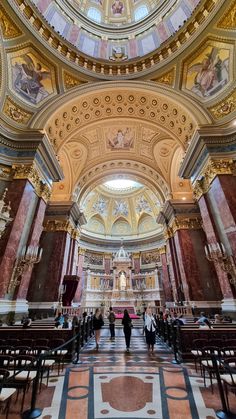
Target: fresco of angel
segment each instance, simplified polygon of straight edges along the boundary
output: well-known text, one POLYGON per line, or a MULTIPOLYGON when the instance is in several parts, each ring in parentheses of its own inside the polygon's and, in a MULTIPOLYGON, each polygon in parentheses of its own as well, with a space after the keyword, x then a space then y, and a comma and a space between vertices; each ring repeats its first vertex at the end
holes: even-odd
POLYGON ((18 93, 26 99, 35 104, 39 103, 51 93, 46 89, 44 84, 44 80, 51 80, 51 75, 49 71, 44 71, 42 65, 38 62, 35 63, 29 54, 25 54, 21 56, 19 61, 16 60, 15 64, 12 68, 13 74, 13 86, 18 93))
POLYGON ((116 133, 113 138, 109 138, 108 140, 108 144, 111 148, 116 149, 120 149, 124 148, 128 149, 128 148, 132 147, 133 143, 133 132, 128 128, 125 130, 123 130, 119 129, 116 133))
POLYGON ((228 82, 229 78, 228 59, 222 59, 220 56, 220 50, 216 47, 212 47, 210 52, 205 55, 201 62, 195 63, 188 68, 188 73, 187 78, 191 73, 195 74, 194 81, 194 85, 190 88, 193 92, 202 97, 211 96, 216 93, 228 82))

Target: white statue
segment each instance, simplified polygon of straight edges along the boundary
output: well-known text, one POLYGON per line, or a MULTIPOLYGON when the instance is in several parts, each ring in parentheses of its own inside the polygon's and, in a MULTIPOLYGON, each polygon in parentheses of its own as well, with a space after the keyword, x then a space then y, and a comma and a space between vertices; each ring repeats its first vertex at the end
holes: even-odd
POLYGON ((121 290, 125 290, 126 288, 126 277, 124 272, 122 271, 120 275, 120 288, 121 290))

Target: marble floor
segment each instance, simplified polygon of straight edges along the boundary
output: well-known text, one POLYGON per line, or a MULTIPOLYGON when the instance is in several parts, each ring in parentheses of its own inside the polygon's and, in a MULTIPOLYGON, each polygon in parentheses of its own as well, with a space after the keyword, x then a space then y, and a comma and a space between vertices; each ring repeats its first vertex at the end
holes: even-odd
MULTIPOLYGON (((196 373, 192 363, 177 365, 172 364, 173 355, 166 345, 158 340, 155 346, 155 354, 148 354, 143 334, 141 329, 134 329, 132 333, 130 353, 125 353, 125 343, 122 329, 116 330, 116 338, 114 342, 109 341, 109 331, 104 329, 102 333, 99 351, 95 350, 95 343, 93 338, 83 350, 80 356, 80 364, 66 366, 63 373, 58 377, 56 373, 50 377, 48 388, 44 387, 38 396, 37 406, 43 409, 41 418, 46 419, 114 419, 127 418, 144 419, 148 418, 163 419, 211 419, 216 417, 215 411, 221 408, 220 400, 216 384, 214 386, 214 393, 212 394, 207 380, 207 388, 204 388, 203 379, 196 373)), ((9 419, 17 419, 21 417, 17 412, 19 402, 12 402, 9 419)), ((230 398, 231 410, 236 413, 236 396, 231 393, 230 398)), ((30 404, 30 394, 25 404, 25 410, 30 404)), ((0 419, 4 419, 4 415, 0 415, 0 419)))

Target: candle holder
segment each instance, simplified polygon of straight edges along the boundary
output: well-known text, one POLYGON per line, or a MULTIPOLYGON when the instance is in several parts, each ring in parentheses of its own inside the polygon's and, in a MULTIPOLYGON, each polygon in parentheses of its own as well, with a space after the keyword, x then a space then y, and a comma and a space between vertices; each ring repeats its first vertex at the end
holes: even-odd
POLYGON ((229 274, 231 278, 229 280, 231 284, 236 285, 236 268, 233 256, 227 254, 224 245, 221 243, 216 242, 216 243, 207 244, 205 247, 205 251, 206 257, 209 261, 220 265, 220 266, 225 272, 229 274))
POLYGON ((20 256, 16 259, 11 279, 8 287, 8 291, 6 291, 10 294, 13 293, 16 287, 16 286, 20 284, 20 280, 19 279, 25 271, 31 267, 35 264, 39 263, 41 259, 43 250, 41 247, 41 249, 37 246, 27 246, 29 247, 24 247, 22 250, 21 256, 20 256))

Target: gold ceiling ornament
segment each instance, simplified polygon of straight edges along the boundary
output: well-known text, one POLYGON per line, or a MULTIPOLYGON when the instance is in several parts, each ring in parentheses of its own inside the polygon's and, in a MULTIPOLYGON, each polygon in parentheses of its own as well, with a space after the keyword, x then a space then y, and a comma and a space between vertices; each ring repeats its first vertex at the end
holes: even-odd
POLYGON ((13 174, 13 179, 27 179, 32 185, 33 186, 38 197, 40 197, 46 202, 50 199, 51 193, 51 189, 40 176, 34 164, 32 165, 14 165, 12 166, 13 174))
POLYGON ((4 8, 0 4, 0 24, 3 36, 6 39, 10 39, 15 38, 23 34, 22 33, 22 32, 9 16, 6 12, 4 8))
POLYGON ((152 80, 152 81, 163 84, 170 86, 172 86, 174 85, 175 75, 175 68, 174 68, 160 76, 153 79, 152 80))
POLYGON ((172 230, 173 234, 174 234, 179 230, 195 230, 202 229, 202 222, 201 218, 174 218, 172 222, 170 227, 172 230))
POLYGON ((3 113, 8 117, 14 121, 20 124, 27 124, 33 114, 33 113, 27 111, 15 102, 8 96, 7 95, 5 102, 3 110, 3 113))
POLYGON ((61 219, 63 220, 47 220, 44 224, 44 231, 49 232, 65 232, 71 235, 74 231, 74 228, 70 220, 65 220, 61 219))
POLYGON ((207 193, 213 180, 214 180, 216 176, 221 175, 236 175, 236 161, 232 159, 224 159, 214 160, 210 158, 201 172, 200 176, 200 180, 197 180, 193 186, 193 193, 196 200, 199 200, 203 194, 207 193))
POLYGON ((222 100, 217 104, 212 107, 208 108, 212 115, 215 119, 220 119, 228 115, 236 110, 236 89, 235 91, 222 100))
POLYGON ((65 89, 68 90, 75 87, 80 85, 84 83, 87 83, 87 81, 82 81, 73 75, 65 71, 63 76, 65 89))
POLYGON ((219 21, 217 25, 217 27, 225 29, 236 29, 236 0, 234 0, 231 5, 230 7, 224 15, 219 21))

